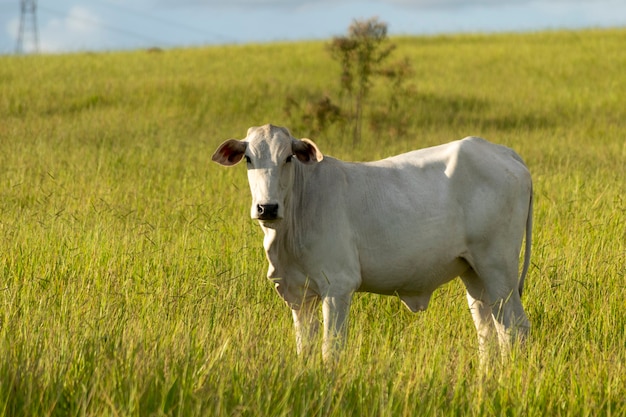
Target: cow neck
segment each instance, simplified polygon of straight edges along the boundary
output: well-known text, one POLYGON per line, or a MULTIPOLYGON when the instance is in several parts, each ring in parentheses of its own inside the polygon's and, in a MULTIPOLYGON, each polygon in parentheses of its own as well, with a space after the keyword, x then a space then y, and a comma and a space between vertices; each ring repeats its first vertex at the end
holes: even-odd
POLYGON ((284 203, 284 219, 271 228, 263 227, 265 235, 264 242, 264 246, 268 256, 272 257, 270 253, 287 253, 300 258, 303 249, 302 242, 303 227, 306 225, 301 224, 303 217, 303 212, 306 208, 305 196, 306 184, 308 179, 314 167, 304 165, 296 162, 294 165, 294 178, 291 191, 287 196, 284 203))

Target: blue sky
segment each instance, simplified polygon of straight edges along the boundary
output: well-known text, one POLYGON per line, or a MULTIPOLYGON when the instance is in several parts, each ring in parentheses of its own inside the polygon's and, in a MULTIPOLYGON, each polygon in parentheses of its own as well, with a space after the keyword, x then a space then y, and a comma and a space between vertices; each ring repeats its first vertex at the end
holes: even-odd
MULTIPOLYGON (((607 27, 626 27, 626 0, 379 0, 375 1, 353 0, 37 0, 37 24, 39 31, 39 51, 49 53, 113 50, 158 47, 166 48, 170 47, 325 39, 344 34, 352 20, 376 16, 388 24, 390 35, 476 33, 607 27)), ((0 54, 10 54, 15 50, 20 14, 20 0, 0 0, 0 54)), ((24 47, 27 52, 33 50, 32 31, 28 25, 25 32, 24 47)))

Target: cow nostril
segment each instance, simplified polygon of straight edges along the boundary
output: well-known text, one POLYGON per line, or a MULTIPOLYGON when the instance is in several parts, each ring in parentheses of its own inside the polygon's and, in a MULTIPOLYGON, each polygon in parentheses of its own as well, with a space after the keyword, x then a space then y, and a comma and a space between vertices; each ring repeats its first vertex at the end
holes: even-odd
POLYGON ((258 204, 257 207, 258 218, 262 220, 274 220, 278 218, 278 204, 258 204))

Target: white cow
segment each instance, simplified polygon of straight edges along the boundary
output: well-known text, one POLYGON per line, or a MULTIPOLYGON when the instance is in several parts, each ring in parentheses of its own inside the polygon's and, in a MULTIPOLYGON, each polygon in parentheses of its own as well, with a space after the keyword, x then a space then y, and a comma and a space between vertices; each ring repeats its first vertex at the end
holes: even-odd
POLYGON ((286 128, 267 125, 250 128, 244 140, 230 139, 221 144, 211 159, 228 167, 245 158, 252 197, 251 217, 258 220, 265 235, 264 246, 269 263, 268 278, 274 282, 277 292, 292 309, 298 353, 309 350, 319 327, 314 308, 322 301, 324 327, 322 351, 325 360, 333 359, 344 339, 352 296, 356 291, 398 296, 412 312, 425 310, 435 289, 459 275, 466 286, 469 305, 478 334, 480 354, 483 362, 495 327, 502 353, 507 353, 515 339, 524 339, 530 327, 520 299, 530 256, 532 220, 532 187, 530 174, 522 159, 511 149, 473 137, 372 162, 351 163, 324 156, 310 139, 294 139, 286 128), (526 242, 523 269, 518 281, 518 261, 524 236, 526 242))

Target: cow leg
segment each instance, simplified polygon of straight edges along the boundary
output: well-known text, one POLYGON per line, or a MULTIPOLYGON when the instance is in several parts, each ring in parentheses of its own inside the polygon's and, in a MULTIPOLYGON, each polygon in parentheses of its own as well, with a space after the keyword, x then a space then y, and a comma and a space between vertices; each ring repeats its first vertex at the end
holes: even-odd
POLYGON ((314 298, 304 303, 297 309, 292 309, 292 314, 294 322, 296 341, 296 346, 298 355, 303 355, 308 356, 312 353, 319 327, 319 322, 316 313, 319 302, 319 298, 314 298))
POLYGON ((470 310, 478 336, 479 354, 481 367, 485 368, 493 354, 495 338, 494 327, 492 316, 492 309, 482 284, 479 278, 474 271, 471 269, 464 273, 461 277, 467 289, 467 298, 470 310))
POLYGON ((502 296, 492 305, 494 322, 498 335, 502 355, 504 359, 509 355, 512 345, 517 342, 522 343, 526 339, 530 329, 530 324, 521 303, 520 296, 516 287, 508 293, 506 297, 502 296))
POLYGON ((324 328, 322 352, 323 358, 326 363, 334 363, 345 341, 347 331, 348 317, 352 297, 352 293, 338 295, 330 295, 324 296, 322 300, 323 306, 323 312, 324 328))
MULTIPOLYGON (((489 264, 485 262, 477 265, 478 280, 484 287, 486 295, 491 307, 493 320, 497 333, 501 352, 503 360, 508 357, 514 343, 525 339, 529 331, 530 325, 522 305, 518 287, 518 260, 516 255, 509 263, 499 262, 489 264)), ((475 260, 480 258, 475 256, 475 260)))

